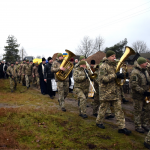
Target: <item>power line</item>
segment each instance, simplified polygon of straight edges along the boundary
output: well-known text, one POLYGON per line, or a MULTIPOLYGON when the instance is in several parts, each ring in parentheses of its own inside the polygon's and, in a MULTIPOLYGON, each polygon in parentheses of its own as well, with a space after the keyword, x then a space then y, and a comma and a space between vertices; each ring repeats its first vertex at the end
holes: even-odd
MULTIPOLYGON (((113 16, 110 18, 114 17, 112 18, 119 16, 120 16, 120 15, 135 9, 144 5, 148 3, 150 3, 150 1, 149 1, 145 3, 133 8, 121 13, 118 15, 113 16)), ((101 22, 104 21, 108 20, 106 18, 105 20, 101 20, 101 22)), ((88 29, 85 31, 87 31, 92 29, 88 29)), ((100 24, 98 23, 97 23, 95 24, 100 24)), ((142 11, 143 11, 143 10, 142 9, 142 11)), ((84 27, 84 29, 85 29, 85 28, 84 27)), ((82 30, 82 29, 81 28, 81 30, 82 30)))
POLYGON ((103 28, 108 26, 112 24, 114 24, 124 20, 126 20, 135 16, 137 16, 147 12, 150 11, 150 7, 146 9, 140 11, 130 15, 126 16, 120 19, 117 19, 118 20, 112 21, 112 22, 109 22, 105 24, 102 27, 100 26, 99 27, 93 28, 92 29, 89 29, 84 31, 91 31, 91 30, 94 30, 99 28, 103 28), (143 12, 143 13, 139 13, 139 12, 143 12), (144 13, 143 11, 145 11, 144 13), (148 10, 146 11, 146 10, 148 10), (138 13, 138 14, 137 14, 138 13), (131 17, 130 17, 131 16, 131 17))

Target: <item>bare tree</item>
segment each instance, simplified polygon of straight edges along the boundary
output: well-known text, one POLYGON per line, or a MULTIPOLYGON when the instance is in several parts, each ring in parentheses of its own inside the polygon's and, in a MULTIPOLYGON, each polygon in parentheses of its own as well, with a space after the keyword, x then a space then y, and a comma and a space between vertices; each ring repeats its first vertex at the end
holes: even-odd
POLYGON ((85 56, 85 58, 86 58, 95 53, 96 51, 94 47, 94 43, 92 39, 88 36, 85 36, 81 42, 81 43, 76 50, 76 54, 85 56))
POLYGON ((97 36, 94 42, 94 47, 96 51, 101 51, 102 49, 102 47, 104 43, 105 42, 103 38, 99 35, 98 38, 97 36))
POLYGON ((149 49, 144 41, 137 41, 132 44, 132 48, 133 48, 135 52, 142 53, 150 52, 150 49, 149 49))
POLYGON ((24 48, 23 46, 20 50, 20 58, 22 58, 22 61, 24 57, 27 56, 27 53, 25 49, 24 48))

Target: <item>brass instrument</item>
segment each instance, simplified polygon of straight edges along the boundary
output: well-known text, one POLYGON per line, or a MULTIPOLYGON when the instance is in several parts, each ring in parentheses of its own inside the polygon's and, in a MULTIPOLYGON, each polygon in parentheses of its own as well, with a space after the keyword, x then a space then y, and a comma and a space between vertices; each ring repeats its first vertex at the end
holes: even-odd
POLYGON ((75 54, 68 50, 65 50, 68 54, 64 59, 60 66, 60 68, 63 67, 67 70, 63 71, 61 70, 56 73, 56 75, 57 79, 62 81, 66 79, 68 77, 74 66, 73 65, 69 60, 73 57, 76 56, 75 54))
POLYGON ((97 76, 97 74, 95 72, 94 74, 90 67, 88 63, 87 62, 88 61, 85 61, 86 63, 87 69, 90 70, 91 74, 90 77, 91 79, 95 79, 97 76))
MULTIPOLYGON (((135 54, 135 51, 131 48, 128 46, 125 47, 125 52, 119 61, 117 65, 116 72, 116 73, 120 71, 120 68, 122 68, 123 73, 126 74, 127 72, 127 65, 122 63, 130 56, 135 54), (126 69, 123 69, 124 68, 126 69)), ((126 75, 123 80, 123 83, 121 83, 121 79, 116 79, 116 83, 121 86, 125 83, 126 79, 126 75)))
POLYGON ((87 78, 88 76, 88 79, 95 93, 96 93, 96 91, 92 83, 88 74, 85 70, 85 69, 83 70, 85 71, 87 78))

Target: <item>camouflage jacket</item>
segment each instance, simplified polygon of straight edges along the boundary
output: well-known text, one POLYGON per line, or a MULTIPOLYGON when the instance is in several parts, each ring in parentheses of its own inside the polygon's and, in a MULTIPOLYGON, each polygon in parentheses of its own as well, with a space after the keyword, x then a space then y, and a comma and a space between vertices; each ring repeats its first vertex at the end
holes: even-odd
MULTIPOLYGON (((51 68, 51 72, 54 72, 55 76, 56 83, 57 81, 64 82, 69 82, 69 76, 64 80, 62 81, 58 79, 57 80, 56 74, 59 70, 60 72, 60 66, 62 62, 62 60, 61 62, 58 58, 58 60, 54 61, 51 68)), ((66 69, 64 72, 65 72, 68 70, 66 69)), ((62 70, 62 72, 63 72, 63 71, 62 70)))
POLYGON ((34 66, 32 70, 32 77, 34 74, 35 77, 39 77, 38 68, 38 66, 34 66))
POLYGON ((17 65, 16 63, 14 66, 16 68, 17 72, 18 76, 19 74, 19 72, 20 64, 17 65))
POLYGON ((23 67, 23 72, 22 73, 29 76, 32 75, 32 67, 34 67, 30 64, 25 64, 23 67))
POLYGON ((147 70, 146 69, 142 69, 138 63, 137 64, 137 60, 136 62, 135 60, 134 67, 131 73, 130 82, 132 97, 134 98, 138 97, 139 98, 141 97, 142 99, 143 95, 144 92, 149 90, 150 77, 147 70))
POLYGON ((74 65, 74 69, 77 69, 79 66, 80 61, 78 61, 78 63, 74 65))
POLYGON ((118 89, 118 87, 115 80, 117 78, 116 73, 116 62, 113 62, 109 61, 106 57, 103 61, 103 62, 100 66, 99 70, 98 71, 98 80, 99 86, 100 100, 110 101, 111 100, 119 100, 118 89))
MULTIPOLYGON (((74 85, 75 88, 79 88, 85 91, 86 90, 90 91, 89 90, 89 87, 90 83, 88 79, 86 79, 86 75, 83 67, 79 67, 75 69, 73 74, 73 78, 75 82, 74 85)), ((90 77, 91 74, 88 70, 88 74, 90 77)))
POLYGON ((13 66, 14 67, 9 66, 7 69, 7 73, 10 77, 12 74, 13 77, 17 77, 17 71, 15 67, 13 66))

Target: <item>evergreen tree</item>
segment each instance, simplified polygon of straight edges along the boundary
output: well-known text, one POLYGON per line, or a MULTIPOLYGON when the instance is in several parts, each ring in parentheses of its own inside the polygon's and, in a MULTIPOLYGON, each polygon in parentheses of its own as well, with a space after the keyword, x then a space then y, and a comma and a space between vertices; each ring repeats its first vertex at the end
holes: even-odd
POLYGON ((17 44, 17 39, 12 35, 10 36, 8 36, 8 38, 6 42, 8 45, 9 46, 4 46, 4 51, 7 52, 3 55, 3 59, 7 62, 9 62, 13 61, 13 62, 17 60, 20 60, 20 57, 18 53, 19 53, 18 47, 19 49, 20 44, 17 44))
POLYGON ((120 59, 124 52, 124 49, 127 44, 128 43, 126 38, 122 41, 121 41, 113 46, 111 47, 106 47, 104 51, 105 53, 109 50, 111 50, 115 52, 116 54, 116 58, 119 59, 120 59))

